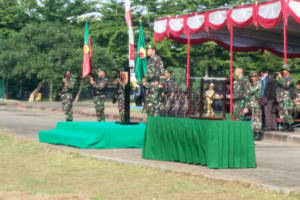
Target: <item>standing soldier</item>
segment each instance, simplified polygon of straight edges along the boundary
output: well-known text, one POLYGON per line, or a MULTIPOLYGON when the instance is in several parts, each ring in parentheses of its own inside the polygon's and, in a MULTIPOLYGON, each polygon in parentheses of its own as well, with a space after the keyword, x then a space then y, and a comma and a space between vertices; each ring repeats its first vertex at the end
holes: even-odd
POLYGON ((90 77, 90 83, 93 89, 94 100, 97 118, 97 121, 105 121, 104 107, 104 103, 106 94, 107 80, 105 77, 105 72, 99 68, 96 70, 98 77, 96 81, 95 81, 93 77, 90 77))
POLYGON ((293 120, 293 115, 292 117, 293 109, 293 102, 291 98, 292 98, 292 93, 294 89, 294 82, 292 77, 290 74, 291 71, 290 66, 286 65, 283 65, 282 70, 283 74, 281 75, 279 72, 277 75, 277 79, 279 86, 282 90, 282 94, 283 102, 282 100, 283 112, 283 131, 293 132, 294 131, 294 127, 292 125, 294 121, 293 120))
POLYGON ((172 106, 171 99, 172 92, 174 85, 174 81, 171 77, 171 73, 166 70, 165 73, 165 79, 166 79, 162 89, 163 91, 162 101, 163 105, 163 109, 162 111, 165 116, 168 116, 168 114, 172 106))
POLYGON ((146 99, 147 97, 146 103, 147 101, 146 111, 148 115, 157 116, 159 115, 161 108, 161 99, 160 90, 163 86, 164 82, 164 69, 162 59, 158 56, 156 54, 156 49, 153 45, 149 45, 147 48, 147 56, 151 58, 149 60, 148 58, 147 68, 147 72, 145 76, 147 83, 147 90, 146 99))
POLYGON ((295 111, 295 118, 297 119, 299 118, 300 110, 300 80, 298 80, 296 84, 296 98, 294 99, 295 111))
POLYGON ((117 95, 118 107, 121 120, 122 121, 126 120, 125 119, 125 92, 126 80, 127 80, 126 76, 126 72, 120 72, 120 78, 117 79, 117 95))
POLYGON ((259 100, 261 96, 262 83, 261 82, 258 78, 258 74, 254 71, 251 71, 249 74, 250 80, 251 78, 250 94, 249 101, 244 110, 244 112, 245 114, 249 112, 249 107, 251 110, 252 124, 252 128, 254 135, 254 139, 256 140, 260 140, 263 138, 262 125, 262 111, 259 102, 259 100))
POLYGON ((73 121, 72 101, 73 99, 73 87, 74 89, 76 79, 72 76, 70 70, 66 70, 65 73, 64 77, 62 80, 62 88, 61 92, 62 106, 63 110, 65 113, 67 117, 66 116, 66 121, 73 121))
POLYGON ((236 66, 235 71, 235 79, 233 87, 233 119, 236 120, 245 120, 244 109, 248 101, 249 96, 250 84, 246 77, 244 77, 243 72, 243 68, 240 66, 236 66))
MULTIPOLYGON (((279 130, 283 130, 283 127, 285 130, 285 127, 283 125, 284 114, 283 103, 283 88, 278 85, 276 81, 276 102, 275 107, 278 112, 279 117, 280 121, 280 123, 278 125, 279 130)), ((278 76, 282 77, 281 73, 280 72, 276 72, 276 79, 278 79, 278 76)))

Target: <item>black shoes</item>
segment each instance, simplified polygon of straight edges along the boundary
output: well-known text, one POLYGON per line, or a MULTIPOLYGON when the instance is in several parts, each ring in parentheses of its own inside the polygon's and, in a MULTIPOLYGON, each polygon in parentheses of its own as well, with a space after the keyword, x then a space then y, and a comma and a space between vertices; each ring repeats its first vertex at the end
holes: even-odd
POLYGON ((262 131, 257 131, 255 132, 254 133, 254 140, 257 141, 261 141, 263 139, 263 135, 264 136, 262 131))
POLYGON ((294 132, 294 128, 292 124, 288 124, 284 123, 281 130, 282 131, 290 132, 294 132))
POLYGON ((288 124, 287 127, 286 131, 289 132, 294 132, 294 128, 293 125, 288 124))

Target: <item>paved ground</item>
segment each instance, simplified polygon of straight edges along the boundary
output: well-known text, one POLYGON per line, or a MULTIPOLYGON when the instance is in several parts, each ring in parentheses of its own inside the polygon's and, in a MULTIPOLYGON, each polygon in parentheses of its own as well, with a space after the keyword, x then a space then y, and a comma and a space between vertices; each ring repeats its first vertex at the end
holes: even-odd
MULTIPOLYGON (((170 170, 198 175, 202 175, 218 179, 233 180, 237 180, 260 186, 269 189, 286 193, 293 191, 300 192, 300 144, 288 142, 278 142, 271 140, 267 140, 262 142, 256 142, 256 154, 258 167, 255 169, 237 169, 215 170, 197 165, 193 165, 174 162, 165 162, 149 160, 145 160, 141 158, 141 149, 85 150, 62 146, 56 147, 68 151, 77 151, 84 155, 105 159, 112 160, 119 162, 144 166, 150 166, 166 170, 170 170)), ((0 130, 20 136, 25 137, 38 141, 38 131, 41 130, 53 129, 58 121, 64 120, 64 116, 62 112, 56 112, 47 110, 33 109, 25 109, 22 107, 2 105, 0 108, 0 130)), ((95 121, 95 117, 80 114, 76 117, 76 121, 95 121)))
MULTIPOLYGON (((28 102, 12 100, 7 100, 9 101, 2 101, 7 106, 22 109, 46 110, 49 111, 57 111, 62 112, 61 103, 62 102, 31 102, 33 103, 28 102)), ((95 111, 94 103, 91 101, 82 101, 84 102, 74 103, 73 102, 73 106, 74 120, 77 121, 81 119, 80 116, 88 116, 96 118, 95 111)), ((106 103, 105 101, 105 114, 107 118, 116 119, 114 120, 119 120, 119 112, 117 106, 117 104, 112 104, 111 101, 107 101, 106 103)), ((143 121, 146 116, 145 114, 141 112, 141 108, 132 105, 131 108, 131 117, 132 121, 143 121)))

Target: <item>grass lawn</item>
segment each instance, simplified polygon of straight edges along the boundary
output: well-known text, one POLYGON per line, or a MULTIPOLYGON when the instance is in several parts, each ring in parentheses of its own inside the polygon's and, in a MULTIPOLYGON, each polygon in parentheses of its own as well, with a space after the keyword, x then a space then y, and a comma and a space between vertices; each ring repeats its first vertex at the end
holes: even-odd
POLYGON ((89 199, 94 200, 116 200, 120 199, 147 200, 187 200, 191 199, 196 200, 263 200, 289 200, 300 199, 300 195, 285 195, 263 190, 255 187, 251 187, 247 184, 231 181, 223 181, 210 179, 200 176, 178 173, 145 167, 141 167, 117 163, 109 161, 104 161, 82 156, 77 153, 64 152, 59 150, 53 146, 44 144, 40 144, 31 140, 17 138, 4 133, 0 133, 0 200, 81 200, 89 199))

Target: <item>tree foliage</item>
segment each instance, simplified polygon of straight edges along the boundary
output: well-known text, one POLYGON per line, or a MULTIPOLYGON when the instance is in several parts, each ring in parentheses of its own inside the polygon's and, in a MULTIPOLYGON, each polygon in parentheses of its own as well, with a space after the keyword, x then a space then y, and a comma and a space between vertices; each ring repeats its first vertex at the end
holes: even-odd
MULTIPOLYGON (((93 68, 100 66, 106 70, 109 78, 114 78, 117 70, 123 70, 128 64, 128 32, 124 16, 125 12, 123 2, 118 0, 97 1, 79 0, 0 0, 0 70, 1 76, 9 81, 10 88, 15 88, 11 93, 12 97, 16 97, 18 90, 33 90, 40 81, 44 81, 50 84, 54 83, 54 91, 59 90, 60 82, 65 67, 70 67, 79 78, 81 74, 82 51, 84 28, 84 21, 82 16, 94 12, 98 13, 99 18, 89 20, 89 30, 91 37, 93 53, 92 62, 93 68)), ((132 0, 132 17, 135 40, 137 42, 140 19, 143 26, 146 43, 153 43, 153 25, 154 19, 165 16, 186 14, 194 12, 199 12, 214 8, 227 7, 254 2, 253 0, 241 0, 235 1, 223 0, 132 0)), ((203 44, 191 46, 191 76, 203 76, 207 68, 209 76, 229 76, 229 52, 213 42, 208 42, 203 44)), ((178 83, 184 88, 185 80, 187 46, 166 39, 161 42, 157 42, 157 52, 163 59, 165 68, 172 72, 178 83)), ((279 71, 283 59, 267 52, 234 53, 234 62, 243 64, 246 68, 246 72, 253 70, 258 70, 264 67, 268 67, 272 73, 279 71)), ((290 59, 289 63, 293 65, 296 80, 300 78, 300 59, 290 59)), ((87 89, 88 82, 85 82, 84 88, 87 89)))

